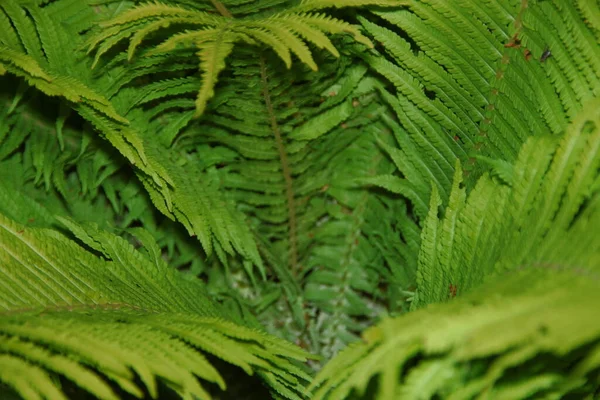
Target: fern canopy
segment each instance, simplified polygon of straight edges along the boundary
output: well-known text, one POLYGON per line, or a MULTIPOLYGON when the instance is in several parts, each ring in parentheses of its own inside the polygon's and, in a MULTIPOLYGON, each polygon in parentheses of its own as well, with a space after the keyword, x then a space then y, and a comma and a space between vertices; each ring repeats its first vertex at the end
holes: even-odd
POLYGON ((0 383, 0 391, 30 399, 87 396, 103 398, 155 397, 296 399, 315 398, 581 398, 598 395, 598 330, 592 315, 598 302, 600 154, 600 22, 597 2, 585 0, 401 0, 163 0, 159 1, 69 0, 1 0, 0 5, 0 383), (309 392, 305 386, 321 370, 309 392))

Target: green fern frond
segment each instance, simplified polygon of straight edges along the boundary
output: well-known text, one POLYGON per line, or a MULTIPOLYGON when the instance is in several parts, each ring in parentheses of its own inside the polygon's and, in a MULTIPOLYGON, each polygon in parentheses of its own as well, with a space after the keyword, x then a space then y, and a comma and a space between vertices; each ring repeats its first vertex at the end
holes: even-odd
MULTIPOLYGON (((198 54, 201 60, 200 67, 203 72, 202 86, 200 88, 196 102, 196 117, 202 115, 206 106, 207 101, 214 96, 214 87, 216 83, 218 74, 226 67, 225 61, 228 55, 232 52, 237 36, 224 30, 223 32, 215 32, 211 37, 207 38, 198 54)), ((203 43, 196 39, 197 44, 203 43)))
MULTIPOLYGON (((430 246, 420 254, 417 296, 411 307, 418 308, 433 302, 444 301, 477 285, 491 274, 538 262, 580 264, 575 260, 547 258, 557 252, 549 249, 563 246, 569 236, 573 225, 585 199, 592 199, 598 194, 591 190, 593 182, 598 178, 600 138, 598 100, 589 103, 561 140, 557 142, 546 137, 531 139, 524 145, 517 162, 513 168, 513 177, 509 187, 494 181, 487 175, 480 179, 467 199, 458 174, 455 178, 444 220, 438 220, 436 203, 432 203, 429 216, 425 224, 424 233, 430 232, 431 238, 422 241, 430 246), (449 290, 450 285, 456 288, 451 297, 449 290)), ((585 218, 592 218, 597 211, 592 205, 591 214, 585 218)), ((591 245, 590 251, 594 252, 595 247, 591 245)))
MULTIPOLYGON (((330 52, 334 57, 339 57, 339 53, 338 51, 330 40, 322 31, 311 26, 311 18, 306 18, 306 16, 301 14, 302 15, 293 14, 288 16, 284 14, 270 18, 277 20, 277 26, 289 27, 294 32, 304 37, 304 39, 320 48, 324 48, 330 52)), ((335 21, 341 25, 343 21, 335 21)), ((333 31, 329 30, 327 31, 331 33, 333 31)))
MULTIPOLYGON (((410 2, 406 9, 379 11, 374 13, 391 25, 384 26, 375 18, 366 17, 359 19, 372 39, 381 44, 384 54, 368 53, 364 55, 371 68, 395 86, 396 90, 382 89, 382 95, 394 110, 401 127, 390 121, 395 130, 406 131, 399 147, 415 149, 405 152, 420 161, 410 163, 421 168, 416 175, 405 165, 399 171, 404 175, 414 175, 419 182, 435 181, 444 202, 448 200, 454 169, 454 159, 458 158, 468 175, 464 182, 470 189, 485 169, 485 157, 513 162, 516 158, 520 147, 529 136, 563 132, 586 102, 597 94, 600 78, 597 73, 600 51, 593 29, 575 4, 563 5, 560 1, 532 3, 525 8, 499 1, 492 1, 481 7, 474 2, 448 2, 441 4, 432 1, 410 2), (541 59, 545 49, 549 58, 541 59)), ((420 197, 429 197, 430 188, 421 190, 420 197)))
MULTIPOLYGON (((285 358, 302 359, 305 354, 280 340, 221 319, 221 313, 198 283, 183 279, 163 262, 153 262, 122 239, 91 227, 82 229, 71 221, 63 220, 84 242, 105 255, 105 260, 96 257, 56 231, 27 228, 1 216, 3 280, 1 285, 6 289, 0 297, 2 312, 0 349, 6 361, 2 369, 2 380, 24 396, 30 391, 34 393, 57 393, 61 389, 54 383, 30 382, 25 390, 24 381, 38 374, 64 377, 100 398, 115 398, 114 389, 106 378, 126 392, 140 397, 146 389, 152 398, 158 397, 156 378, 164 379, 172 389, 184 396, 210 397, 197 378, 216 383, 224 390, 225 383, 217 371, 195 348, 215 356, 243 369, 249 374, 275 372, 281 381, 297 389, 299 380, 308 380, 308 376, 285 358), (140 376, 143 387, 136 383, 132 370, 140 376), (19 368, 10 370, 4 367, 17 364, 19 368), (100 367, 100 374, 90 367, 100 367)), ((301 392, 290 390, 295 395, 287 398, 299 398, 301 392)))
POLYGON ((409 181, 397 177, 392 175, 379 175, 379 176, 363 179, 357 182, 378 186, 383 188, 393 193, 401 195, 412 201, 415 207, 415 212, 419 218, 423 218, 427 209, 428 209, 427 204, 424 200, 420 198, 418 192, 409 181))
POLYGON ((197 43, 201 43, 210 42, 211 38, 213 38, 215 34, 215 28, 205 28, 205 29, 190 31, 185 31, 174 35, 160 44, 154 49, 149 52, 149 55, 154 55, 169 52, 173 50, 180 45, 187 46, 191 46, 197 43))
POLYGON ((86 389, 91 397, 162 397, 170 393, 205 398, 270 398, 257 384, 267 387, 274 399, 305 399, 306 370, 320 370, 325 360, 335 357, 319 380, 317 394, 332 398, 469 398, 584 397, 598 391, 598 333, 585 304, 597 302, 598 227, 600 200, 598 114, 600 54, 597 6, 585 1, 432 0, 412 1, 249 0, 130 2, 107 0, 4 0, 0 4, 0 108, 0 219, 15 225, 0 246, 0 284, 8 311, 0 313, 0 385, 11 397, 76 397, 86 389), (260 327, 323 358, 309 361, 297 347, 241 325, 260 327), (101 353, 74 345, 97 343, 101 353), (559 362, 575 366, 575 373, 558 368, 559 362), (578 295, 568 304, 571 287, 578 295))
MULTIPOLYGON (((361 34, 357 28, 344 21, 321 14, 304 13, 292 8, 288 11, 272 15, 267 18, 243 18, 215 17, 205 12, 187 10, 178 6, 171 6, 160 3, 142 4, 127 11, 121 15, 101 24, 104 29, 88 40, 89 51, 97 49, 93 67, 99 62, 100 57, 124 39, 131 37, 127 53, 129 60, 143 40, 150 34, 173 25, 191 25, 200 26, 201 30, 191 30, 173 35, 149 53, 170 52, 179 44, 196 48, 200 63, 202 82, 196 102, 196 117, 202 115, 208 100, 214 96, 214 88, 219 74, 225 67, 227 58, 233 50, 235 44, 241 41, 253 44, 258 42, 272 48, 284 61, 289 68, 291 64, 290 53, 294 53, 301 61, 312 69, 317 70, 311 51, 305 42, 313 44, 320 48, 325 48, 335 56, 340 54, 325 34, 349 33, 359 42, 372 47, 370 40, 361 34)), ((300 5, 306 11, 327 7, 326 3, 300 5)), ((372 2, 350 2, 348 6, 366 5, 372 2)), ((391 5, 390 2, 374 2, 378 5, 391 5)))
POLYGON ((243 27, 236 27, 236 31, 244 34, 255 39, 260 42, 273 49, 275 52, 285 64, 288 69, 292 67, 291 49, 281 38, 273 34, 273 32, 265 27, 259 26, 247 27, 241 26, 243 27))
MULTIPOLYGON (((132 37, 130 41, 127 53, 127 58, 129 62, 132 58, 136 49, 146 37, 153 32, 164 28, 168 28, 172 24, 192 24, 200 22, 196 17, 189 17, 187 18, 179 18, 167 20, 162 20, 162 19, 147 25, 142 29, 138 30, 132 37)), ((195 38, 197 41, 198 39, 196 36, 195 38)))
POLYGON ((600 38, 600 17, 598 17, 600 9, 600 5, 590 2, 583 0, 578 0, 576 6, 583 16, 587 24, 591 26, 595 33, 596 38, 600 38))
POLYGON ((332 107, 309 121, 291 133, 290 138, 297 140, 314 140, 327 133, 344 122, 353 114, 354 108, 351 99, 347 99, 346 101, 336 106, 332 107))
MULTIPOLYGON (((338 34, 347 33, 353 36, 356 41, 365 45, 371 48, 374 46, 368 38, 361 34, 358 28, 344 21, 319 13, 315 14, 311 13, 302 13, 297 15, 298 21, 311 25, 325 32, 332 34, 338 34)), ((313 43, 320 47, 322 42, 310 40, 313 43)), ((284 14, 282 17, 284 21, 288 19, 284 14)), ((290 17, 295 16, 293 13, 290 17)))
POLYGON ((313 383, 314 391, 313 399, 346 399, 352 392, 360 398, 371 398, 366 391, 369 382, 376 383, 376 392, 370 395, 382 400, 441 397, 446 398, 470 398, 480 395, 487 395, 495 398, 518 399, 543 396, 563 397, 569 395, 582 398, 597 389, 598 383, 594 376, 599 364, 594 355, 598 352, 600 332, 593 316, 599 304, 598 273, 570 271, 567 264, 566 270, 554 271, 543 268, 521 271, 502 276, 452 303, 430 307, 400 318, 386 320, 364 333, 363 342, 346 349, 321 371, 313 383))
MULTIPOLYGON (((294 30, 290 29, 284 21, 279 21, 276 19, 271 20, 262 21, 255 26, 259 27, 263 27, 270 32, 289 48, 290 52, 294 53, 302 62, 310 67, 315 72, 318 68, 314 61, 310 50, 307 46, 298 36, 294 30)), ((310 33, 304 35, 310 37, 310 33)))
POLYGON ((15 68, 13 71, 17 71, 21 74, 35 78, 40 78, 48 82, 52 80, 50 76, 46 74, 36 61, 30 57, 7 47, 2 46, 0 49, 0 56, 7 66, 11 66, 15 68))
POLYGON ((247 277, 242 264, 231 260, 226 275, 232 286, 241 288, 242 301, 255 311, 270 331, 330 356, 357 337, 384 302, 390 301, 395 312, 408 308, 401 290, 408 286, 416 266, 416 257, 410 255, 397 231, 396 218, 405 218, 405 226, 412 226, 406 209, 386 199, 361 193, 355 182, 357 165, 370 165, 369 171, 388 171, 389 163, 381 155, 370 132, 364 135, 369 124, 376 124, 381 108, 377 105, 370 80, 365 78, 366 68, 344 56, 337 60, 323 52, 316 54, 327 59, 316 75, 299 65, 294 65, 288 72, 280 61, 263 52, 264 62, 255 62, 252 48, 232 57, 232 76, 221 83, 210 109, 194 128, 190 127, 178 143, 194 161, 205 168, 206 174, 219 183, 218 190, 238 206, 258 243, 259 251, 266 264, 267 282, 256 282, 247 277), (383 214, 392 216, 388 225, 376 224, 373 217, 383 214), (396 283, 387 290, 384 276, 392 276, 396 283), (286 321, 283 329, 272 323, 277 320, 286 321), (365 271, 360 266, 369 264, 370 268, 365 271), (335 287, 342 281, 344 290, 335 287), (391 234, 384 238, 381 230, 391 234), (273 279, 285 283, 274 285, 273 279), (312 124, 312 120, 328 122, 312 124))
MULTIPOLYGON (((141 137, 139 127, 134 123, 134 128, 129 127, 135 115, 122 116, 128 114, 133 108, 140 107, 166 96, 186 95, 197 90, 197 80, 183 78, 158 82, 130 97, 131 90, 123 90, 123 86, 136 77, 129 74, 124 74, 114 81, 111 74, 105 75, 106 81, 97 81, 92 78, 86 65, 77 65, 76 59, 71 59, 71 65, 67 66, 62 62, 57 65, 52 64, 46 69, 37 66, 44 65, 51 60, 36 60, 27 55, 15 53, 10 49, 3 53, 10 58, 9 71, 19 76, 23 76, 34 86, 50 96, 62 96, 74 103, 73 106, 80 115, 91 123, 139 171, 141 179, 151 192, 151 197, 158 208, 171 218, 178 219, 184 223, 192 235, 198 235, 206 252, 210 255, 213 246, 211 233, 217 233, 217 240, 223 240, 218 246, 223 247, 225 254, 232 254, 235 250, 244 255, 261 269, 262 264, 253 241, 248 232, 237 228, 231 222, 218 228, 213 225, 224 218, 211 218, 210 207, 204 209, 202 214, 190 207, 189 194, 178 196, 173 193, 173 178, 166 172, 172 162, 169 156, 165 157, 161 156, 149 157, 153 143, 141 137), (69 77, 56 73, 49 73, 45 71, 57 71, 64 68, 78 72, 69 77), (22 59, 25 63, 21 68, 11 64, 22 59), (44 71, 43 79, 36 77, 37 71, 44 71), (118 96, 111 94, 121 89, 118 96), (29 74, 27 68, 34 68, 29 74), (191 218, 192 224, 188 223, 191 218)), ((178 133, 177 126, 187 123, 185 117, 177 124, 172 124, 169 128, 162 131, 166 142, 172 142, 172 137, 178 133)), ((156 60, 144 63, 140 71, 136 72, 138 76, 151 73, 156 60)), ((88 7, 80 3, 78 8, 73 8, 72 12, 79 16, 88 7)), ((65 32, 56 26, 49 26, 47 32, 55 31, 64 36, 65 32)), ((45 10, 59 9, 58 2, 45 10)), ((52 41, 42 35, 40 40, 44 43, 52 41)), ((225 208, 220 206, 212 208, 215 212, 225 208)), ((182 183, 179 193, 188 185, 182 183)), ((50 175, 45 174, 47 183, 50 175)), ((54 178, 60 179, 59 173, 54 178)), ((226 221, 234 221, 232 217, 226 221)), ((52 23, 51 17, 48 23, 52 23)))

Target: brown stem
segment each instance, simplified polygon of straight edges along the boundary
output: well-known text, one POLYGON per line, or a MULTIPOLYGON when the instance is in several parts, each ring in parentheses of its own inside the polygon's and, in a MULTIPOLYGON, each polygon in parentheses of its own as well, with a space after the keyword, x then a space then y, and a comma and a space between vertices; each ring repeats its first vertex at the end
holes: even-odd
POLYGON ((229 18, 233 18, 233 16, 229 11, 220 1, 216 0, 210 0, 213 5, 222 16, 229 18))
POLYGON ((283 141, 272 104, 270 93, 268 87, 268 81, 265 62, 261 55, 260 60, 261 80, 263 88, 263 95, 269 119, 271 123, 271 128, 274 134, 283 174, 285 181, 285 188, 288 210, 290 258, 290 267, 293 275, 296 276, 298 266, 297 243, 297 239, 296 235, 297 227, 295 203, 295 197, 293 189, 293 183, 291 170, 283 141))

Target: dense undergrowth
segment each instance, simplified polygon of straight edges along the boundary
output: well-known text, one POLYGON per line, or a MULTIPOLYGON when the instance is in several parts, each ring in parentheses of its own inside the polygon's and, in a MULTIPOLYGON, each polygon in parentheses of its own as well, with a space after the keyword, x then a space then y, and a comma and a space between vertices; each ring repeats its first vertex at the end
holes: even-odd
POLYGON ((0 392, 5 398, 44 399, 80 398, 319 399, 591 399, 600 394, 600 169, 600 5, 594 0, 343 0, 124 1, 120 0, 0 0, 0 392))

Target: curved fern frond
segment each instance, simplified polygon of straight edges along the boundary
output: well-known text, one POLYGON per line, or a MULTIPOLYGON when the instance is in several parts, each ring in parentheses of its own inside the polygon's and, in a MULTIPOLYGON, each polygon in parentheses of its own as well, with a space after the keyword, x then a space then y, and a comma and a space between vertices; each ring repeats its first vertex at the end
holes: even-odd
POLYGON ((200 67, 203 72, 202 84, 196 102, 196 117, 200 116, 204 111, 207 101, 214 96, 214 87, 216 83, 218 74, 226 67, 225 61, 227 57, 233 49, 237 36, 226 32, 217 32, 210 38, 205 39, 206 43, 196 39, 196 45, 204 44, 198 54, 201 60, 200 67))
MULTIPOLYGON (((339 57, 339 53, 338 51, 330 40, 321 30, 317 29, 310 25, 311 19, 304 15, 293 14, 288 16, 284 15, 279 15, 273 18, 278 22, 276 22, 277 26, 282 27, 286 26, 290 28, 296 33, 303 36, 307 41, 312 43, 319 48, 324 48, 330 52, 334 57, 339 57)), ((340 24, 345 24, 341 21, 335 20, 340 24)))
POLYGON ((225 390, 225 383, 219 373, 197 349, 241 368, 249 374, 257 373, 269 385, 269 376, 274 373, 289 389, 291 400, 303 397, 301 382, 310 378, 288 359, 304 360, 304 352, 266 334, 226 321, 222 313, 210 299, 199 281, 187 280, 172 270, 159 258, 151 259, 136 250, 123 239, 90 226, 83 228, 71 221, 63 220, 87 246, 104 254, 105 259, 98 258, 56 231, 24 227, 0 215, 0 259, 2 263, 0 285, 4 288, 0 297, 0 351, 3 357, 0 379, 22 395, 52 393, 59 398, 60 387, 50 379, 31 381, 37 376, 62 376, 76 385, 100 398, 117 398, 115 388, 139 397, 146 392, 154 399, 158 396, 157 378, 183 397, 192 395, 205 399, 211 398, 205 386, 197 380, 212 382, 225 390))
MULTIPOLYGON (((193 185, 186 183, 179 185, 175 194, 175 184, 171 173, 177 173, 178 169, 168 151, 143 135, 142 127, 149 123, 145 116, 140 124, 135 121, 137 108, 167 97, 183 96, 196 92, 199 85, 198 80, 183 77, 158 82, 132 94, 131 88, 123 88, 133 81, 148 74, 161 72, 157 64, 166 59, 157 56, 143 60, 133 73, 127 73, 118 68, 98 79, 92 76, 87 64, 79 62, 76 57, 67 58, 54 56, 66 52, 65 48, 75 49, 83 39, 81 34, 69 39, 67 26, 59 26, 62 18, 73 19, 94 12, 85 4, 71 0, 64 0, 64 2, 48 5, 42 13, 37 6, 28 5, 26 10, 36 18, 36 27, 39 31, 38 45, 43 47, 45 53, 36 58, 29 54, 23 54, 14 49, 3 51, 2 62, 11 73, 24 78, 28 83, 50 96, 59 96, 69 101, 72 108, 102 134, 132 165, 147 188, 156 207, 167 216, 183 223, 191 235, 197 235, 206 253, 210 256, 213 249, 218 247, 221 259, 236 252, 243 255, 263 273, 262 264, 254 241, 246 228, 238 229, 233 222, 237 219, 228 211, 226 216, 216 216, 213 212, 228 210, 230 206, 213 198, 208 202, 206 192, 199 196, 193 185), (203 198, 204 206, 199 208, 194 203, 203 198), (54 42, 51 35, 58 35, 61 39, 54 42), (66 3, 71 3, 67 9, 71 14, 65 14, 66 3), (224 242, 213 243, 215 239, 224 242), (4 64, 5 56, 8 62, 4 64)), ((188 113, 165 129, 160 129, 167 144, 193 116, 188 113)), ((2 7, 16 7, 15 11, 11 8, 10 18, 26 19, 14 26, 30 26, 31 20, 21 7, 11 0, 2 7)), ((90 29, 88 25, 81 29, 90 29)))
POLYGON ((324 14, 316 13, 300 13, 298 14, 282 13, 271 18, 282 22, 287 25, 291 24, 291 28, 299 34, 304 36, 310 42, 320 48, 325 48, 332 54, 337 57, 340 55, 327 38, 327 37, 310 28, 311 26, 323 32, 334 34, 341 34, 346 33, 352 35, 356 41, 372 48, 373 44, 368 38, 362 35, 357 27, 343 21, 324 14))
MULTIPOLYGON (((315 53, 319 71, 313 73, 298 63, 288 71, 278 59, 266 52, 256 62, 251 48, 232 55, 232 74, 220 86, 207 114, 183 133, 178 145, 218 183, 219 190, 239 207, 255 237, 267 268, 267 281, 255 283, 237 271, 244 266, 232 264, 228 273, 232 286, 246 288, 242 298, 269 330, 329 357, 348 343, 357 340, 359 334, 388 302, 395 313, 408 308, 403 292, 414 280, 416 257, 408 249, 419 248, 413 241, 409 246, 397 232, 399 220, 407 227, 406 236, 419 243, 418 232, 408 232, 414 225, 403 202, 393 202, 387 194, 364 192, 357 185, 357 178, 390 171, 390 164, 377 147, 374 131, 383 127, 378 118, 384 109, 378 103, 372 80, 366 76, 367 68, 355 57, 343 55, 337 60, 325 52, 315 53), (379 214, 388 216, 390 221, 377 223, 379 214), (385 283, 388 277, 394 281, 394 285, 385 283)), ((351 44, 351 38, 338 38, 351 44)), ((380 137, 388 143, 390 137, 380 137)))
POLYGON ((27 43, 20 46, 26 49, 27 53, 19 53, 19 49, 7 48, 2 45, 1 56, 4 61, 4 67, 10 72, 25 79, 28 83, 49 96, 60 96, 73 103, 75 108, 83 115, 89 115, 90 119, 108 126, 103 132, 107 139, 112 142, 119 151, 160 186, 164 187, 170 180, 159 166, 151 165, 145 154, 143 145, 138 135, 126 126, 128 121, 116 111, 113 105, 104 95, 91 87, 89 76, 84 72, 86 68, 76 68, 77 61, 73 59, 66 63, 64 55, 69 40, 66 31, 58 29, 50 16, 41 12, 38 7, 31 5, 24 6, 10 0, 1 5, 14 25, 18 34, 27 43), (39 34, 27 35, 28 30, 34 20, 39 34), (32 49, 40 47, 44 53, 32 49))
POLYGON ((452 399, 473 398, 485 394, 492 398, 517 399, 548 396, 558 398, 571 396, 584 398, 598 390, 597 370, 600 365, 596 356, 600 350, 600 329, 593 316, 600 305, 598 270, 574 270, 572 266, 562 264, 563 270, 536 268, 499 276, 496 280, 449 304, 436 305, 395 319, 388 319, 364 333, 363 342, 345 349, 322 370, 313 382, 315 400, 327 399, 336 400, 347 399, 352 392, 356 398, 373 398, 384 400, 440 397, 452 399), (367 385, 374 390, 367 393, 367 385))
MULTIPOLYGON (((328 7, 325 3, 309 3, 297 9, 293 7, 288 11, 277 13, 266 18, 232 18, 230 13, 221 8, 224 17, 216 17, 202 11, 188 10, 178 6, 171 6, 160 3, 141 4, 100 25, 105 28, 88 40, 89 49, 97 48, 94 65, 102 55, 115 46, 119 41, 131 37, 128 49, 128 60, 132 57, 136 49, 147 36, 161 29, 174 25, 197 26, 201 30, 190 30, 174 35, 153 50, 150 54, 173 50, 177 44, 196 48, 200 61, 202 81, 196 104, 196 118, 203 113, 207 102, 214 94, 214 90, 219 74, 226 66, 226 59, 233 50, 235 44, 241 41, 254 44, 254 40, 272 48, 284 61, 289 68, 291 64, 290 53, 294 53, 301 61, 314 70, 318 69, 307 43, 313 44, 320 48, 325 48, 336 57, 340 54, 325 34, 349 33, 359 42, 372 47, 370 40, 362 35, 357 28, 344 21, 321 14, 313 14, 302 12, 328 7)), ((399 6, 394 2, 380 2, 348 2, 348 6, 366 5, 373 4, 383 6, 399 6)))
MULTIPOLYGON (((600 54, 597 6, 585 1, 487 0, 409 1, 249 0, 130 2, 107 0, 0 0, 0 68, 0 106, 0 213, 17 223, 16 234, 41 235, 34 252, 19 240, 0 246, 0 271, 22 270, 5 296, 18 303, 20 295, 58 305, 24 306, 0 317, 11 330, 0 334, 0 375, 12 394, 59 396, 77 397, 82 385, 94 396, 110 397, 179 395, 245 398, 247 393, 216 394, 224 383, 235 382, 238 391, 252 392, 237 384, 247 371, 259 376, 274 398, 302 398, 306 379, 295 362, 303 358, 295 347, 283 351, 255 332, 223 322, 259 327, 330 359, 350 344, 351 350, 325 370, 337 373, 319 395, 359 397, 366 387, 366 397, 495 397, 583 397, 596 387, 585 381, 598 371, 597 334, 568 306, 555 309, 592 338, 567 345, 568 357, 561 359, 557 336, 568 333, 553 320, 550 343, 520 323, 538 310, 568 300, 559 285, 581 288, 580 307, 596 279, 600 191, 597 99, 600 87, 600 54), (61 342, 74 329, 72 344, 95 341, 109 354, 122 349, 127 358, 107 359, 61 342), (400 326, 411 318, 384 322, 358 343, 364 330, 381 320, 412 310, 426 325, 400 326), (104 282, 116 276, 125 283, 97 288, 78 272, 81 261, 104 282), (209 296, 216 314, 189 309, 186 300, 203 302, 209 296), (428 315, 421 307, 450 300, 458 306, 428 315), (500 341, 493 318, 516 326, 500 341), (500 303, 475 291, 485 281, 497 279, 488 286, 500 303), (508 347, 475 353, 488 338, 508 347), (570 375, 553 364, 572 361, 579 371, 570 375), (445 334, 434 325, 451 326, 445 345, 435 341, 445 334), (447 323, 455 310, 464 327, 447 323), (499 283, 505 277, 520 297, 499 283), (136 336, 147 342, 136 347, 136 336), (456 338, 466 332, 472 340, 456 338), (465 347, 474 351, 461 358, 465 347)), ((308 359, 307 368, 321 369, 321 362, 308 359)))

